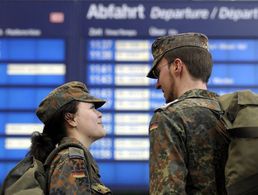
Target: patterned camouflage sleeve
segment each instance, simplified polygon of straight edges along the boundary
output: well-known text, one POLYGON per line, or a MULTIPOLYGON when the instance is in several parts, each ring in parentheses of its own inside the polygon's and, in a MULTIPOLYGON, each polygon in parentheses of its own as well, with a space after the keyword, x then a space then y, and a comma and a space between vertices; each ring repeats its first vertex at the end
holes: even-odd
POLYGON ((89 183, 89 179, 84 168, 84 160, 80 158, 70 158, 66 157, 68 158, 62 159, 62 158, 56 163, 51 176, 49 190, 49 194, 89 194, 90 190, 89 183))
POLYGON ((185 164, 186 160, 185 135, 183 127, 179 117, 173 120, 166 113, 162 112, 156 112, 153 117, 150 123, 149 131, 150 139, 150 194, 156 195, 161 194, 186 194, 185 189, 186 181, 186 176, 188 172, 185 164), (176 123, 175 120, 179 120, 176 123))

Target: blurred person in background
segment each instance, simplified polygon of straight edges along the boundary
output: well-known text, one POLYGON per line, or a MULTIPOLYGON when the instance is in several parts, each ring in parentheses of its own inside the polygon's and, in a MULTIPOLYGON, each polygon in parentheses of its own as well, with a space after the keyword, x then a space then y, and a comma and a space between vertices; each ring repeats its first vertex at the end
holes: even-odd
POLYGON ((153 66, 146 77, 157 79, 156 88, 162 90, 167 104, 163 107, 158 108, 155 112, 151 120, 149 128, 150 144, 150 194, 210 194, 226 194, 225 183, 224 168, 227 156, 228 141, 218 132, 222 129, 216 114, 221 112, 216 94, 207 90, 207 84, 212 71, 212 57, 208 50, 208 38, 204 35, 200 33, 183 33, 177 35, 161 37, 155 40, 152 46, 152 52, 154 59, 153 66))
POLYGON ((106 101, 91 96, 86 86, 80 82, 74 81, 65 84, 53 90, 40 104, 36 112, 37 116, 44 124, 43 133, 35 133, 32 138, 32 144, 30 154, 42 162, 44 162, 50 153, 55 149, 57 145, 64 144, 70 144, 72 143, 79 144, 84 150, 74 147, 69 147, 62 150, 57 154, 51 163, 48 174, 48 184, 49 194, 111 194, 111 191, 100 181, 100 177, 98 167, 92 155, 90 154, 89 149, 90 145, 95 141, 105 136, 106 133, 103 127, 102 120, 102 114, 96 109, 103 105, 106 101))

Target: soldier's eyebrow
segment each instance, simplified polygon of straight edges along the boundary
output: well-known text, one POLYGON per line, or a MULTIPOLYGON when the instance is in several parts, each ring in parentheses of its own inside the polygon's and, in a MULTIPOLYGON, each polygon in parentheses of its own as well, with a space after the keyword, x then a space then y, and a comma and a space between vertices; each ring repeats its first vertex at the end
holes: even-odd
POLYGON ((90 109, 95 109, 95 105, 94 104, 90 106, 90 109))

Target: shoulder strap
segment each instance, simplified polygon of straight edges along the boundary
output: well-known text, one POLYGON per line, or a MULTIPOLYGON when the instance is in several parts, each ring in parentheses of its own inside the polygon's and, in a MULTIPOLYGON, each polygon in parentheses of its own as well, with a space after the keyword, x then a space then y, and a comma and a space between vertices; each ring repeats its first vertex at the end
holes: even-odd
POLYGON ((241 195, 248 195, 246 194, 254 195, 258 193, 258 189, 257 185, 258 179, 258 174, 254 174, 254 175, 248 177, 243 180, 239 181, 232 185, 228 187, 227 188, 228 194, 241 195))
POLYGON ((258 136, 258 127, 237 127, 239 128, 234 128, 228 129, 229 134, 233 137, 236 138, 257 138, 258 136))
MULTIPOLYGON (((44 164, 44 168, 45 167, 48 174, 49 168, 49 167, 52 161, 58 153, 64 149, 71 147, 80 149, 82 150, 85 157, 85 166, 86 166, 89 177, 89 183, 90 189, 93 182, 92 173, 92 169, 90 164, 88 151, 84 150, 86 149, 81 146, 81 145, 74 143, 65 143, 60 145, 51 152, 48 156, 44 164)), ((78 150, 73 150, 73 155, 81 155, 81 152, 78 150)))

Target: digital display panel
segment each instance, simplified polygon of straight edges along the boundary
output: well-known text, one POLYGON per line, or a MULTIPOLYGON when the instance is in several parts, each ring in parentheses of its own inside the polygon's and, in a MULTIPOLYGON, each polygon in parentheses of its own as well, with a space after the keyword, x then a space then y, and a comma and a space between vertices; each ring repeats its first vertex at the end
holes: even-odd
POLYGON ((243 89, 249 89, 258 93, 258 58, 256 54, 258 49, 257 24, 258 15, 250 14, 243 17, 242 12, 256 13, 258 9, 258 3, 228 2, 194 2, 136 1, 129 2, 119 1, 110 2, 96 1, 58 2, 54 1, 38 2, 26 0, 22 4, 12 1, 0 2, 0 14, 8 19, 3 20, 0 16, 0 167, 0 184, 7 173, 28 151, 30 144, 30 136, 33 131, 42 131, 43 125, 35 115, 35 110, 42 99, 54 88, 68 81, 77 80, 85 82, 93 95, 107 100, 106 104, 100 109, 103 114, 103 123, 107 132, 106 137, 93 143, 90 150, 98 162, 103 182, 112 189, 142 190, 148 192, 148 165, 149 151, 148 126, 154 110, 165 104, 162 92, 155 89, 155 80, 145 77, 152 65, 151 44, 159 36, 184 32, 202 32, 209 36, 209 49, 213 57, 214 65, 212 74, 208 85, 209 89, 221 94, 243 89), (248 33, 245 29, 252 29, 248 33))

